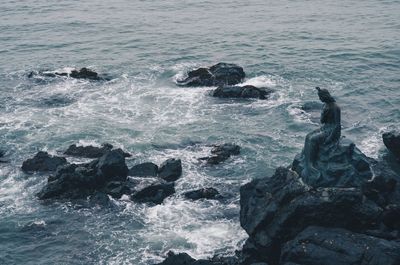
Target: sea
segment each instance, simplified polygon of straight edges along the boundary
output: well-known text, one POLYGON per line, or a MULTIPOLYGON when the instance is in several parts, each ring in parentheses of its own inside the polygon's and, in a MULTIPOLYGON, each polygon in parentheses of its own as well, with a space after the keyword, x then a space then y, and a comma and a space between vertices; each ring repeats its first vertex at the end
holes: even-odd
MULTIPOLYGON (((4 151, 7 163, 0 163, 0 264, 8 265, 15 264, 120 264, 149 265, 162 261, 168 251, 185 252, 197 259, 233 255, 244 243, 247 237, 239 222, 240 200, 239 187, 253 179, 271 176, 278 166, 288 166, 302 149, 305 135, 318 127, 320 105, 314 86, 329 89, 342 109, 342 135, 351 140, 367 155, 378 159, 387 153, 380 134, 400 123, 400 0, 279 0, 218 0, 117 0, 111 1, 89 0, 0 0, 0 149, 4 151), (176 183, 176 193, 159 205, 138 204, 125 197, 112 200, 112 206, 89 207, 74 201, 40 201, 35 195, 46 184, 48 173, 25 174, 21 170, 21 164, 40 150, 59 156, 70 144, 99 145, 106 142, 134 154, 126 161, 129 166, 148 161, 160 164, 166 159, 175 157, 182 159, 183 175, 176 183), (219 62, 234 63, 244 67, 246 78, 242 84, 275 89, 268 100, 251 99, 243 100, 212 98, 210 94, 211 87, 178 87, 175 80, 184 78, 187 72, 198 67, 207 67, 219 62), (111 78, 107 81, 94 81, 61 77, 28 77, 31 71, 65 71, 85 66, 111 78), (198 159, 210 154, 211 144, 232 143, 242 146, 241 153, 216 166, 206 166, 198 159), (185 191, 212 186, 219 190, 225 199, 190 201, 181 196, 185 191)), ((82 159, 67 157, 70 162, 86 162, 82 159)))

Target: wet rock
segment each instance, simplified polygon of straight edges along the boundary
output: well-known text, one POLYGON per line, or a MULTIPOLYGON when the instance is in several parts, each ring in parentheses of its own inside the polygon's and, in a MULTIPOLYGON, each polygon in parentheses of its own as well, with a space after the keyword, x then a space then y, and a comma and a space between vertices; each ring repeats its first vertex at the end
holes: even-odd
POLYGON ((69 77, 77 79, 98 80, 109 80, 111 79, 105 76, 101 76, 96 72, 92 70, 85 67, 84 67, 80 69, 73 69, 69 72, 65 71, 66 72, 56 71, 32 71, 26 76, 29 78, 33 78, 37 76, 40 77, 48 77, 53 78, 58 76, 65 77, 69 77))
POLYGON ((158 174, 158 166, 155 164, 150 162, 146 162, 146 163, 139 164, 134 166, 130 169, 128 174, 129 176, 144 177, 156 177, 158 174))
POLYGON ((117 150, 112 150, 103 155, 98 161, 96 166, 97 174, 103 176, 106 181, 119 180, 125 181, 129 170, 128 169, 125 162, 125 158, 121 152, 117 150))
POLYGON ((5 151, 1 150, 0 151, 0 163, 7 163, 8 161, 3 158, 5 155, 5 151))
POLYGON ((264 88, 259 88, 249 85, 245 85, 247 86, 221 86, 211 92, 212 97, 227 98, 250 98, 267 99, 269 96, 273 91, 272 89, 264 88))
POLYGON ((382 135, 383 141, 388 150, 389 150, 398 158, 400 158, 400 132, 398 131, 393 131, 395 130, 387 132, 386 132, 382 135))
POLYGON ((102 156, 109 151, 114 147, 110 144, 106 143, 101 146, 102 147, 88 146, 78 146, 75 144, 69 146, 68 149, 63 153, 66 155, 78 157, 94 158, 98 158, 102 156))
POLYGON ((219 63, 209 68, 201 68, 188 72, 188 77, 183 80, 178 80, 177 83, 178 85, 189 86, 213 86, 234 85, 240 83, 245 78, 245 74, 242 67, 234 64, 223 63, 219 63))
POLYGON ((164 180, 167 181, 175 181, 181 177, 182 173, 182 167, 181 160, 179 159, 171 158, 162 163, 159 168, 158 172, 158 176, 164 180))
MULTIPOLYGON (((302 176, 305 183, 314 187, 360 187, 372 177, 372 172, 370 166, 370 160, 356 147, 354 143, 346 139, 342 139, 337 143, 333 143, 320 146, 320 147, 314 166, 319 172, 319 176, 302 176)), ((305 159, 303 151, 302 153, 296 156, 292 165, 292 169, 301 175, 305 167, 305 159)))
POLYGON ((200 160, 205 161, 206 161, 207 164, 211 165, 215 165, 225 161, 226 160, 233 155, 239 155, 240 153, 240 146, 234 144, 228 143, 224 143, 226 144, 216 145, 214 146, 211 151, 212 156, 200 158, 200 160))
POLYGON ((164 200, 167 197, 175 193, 174 182, 170 182, 158 181, 136 191, 131 195, 131 199, 138 202, 147 203, 161 204, 164 200))
POLYGON ((67 163, 66 159, 62 157, 52 156, 47 153, 47 152, 39 151, 34 157, 23 162, 22 166, 22 170, 26 172, 40 171, 41 172, 51 171, 55 171, 58 167, 67 163))
POLYGON ((94 205, 107 206, 111 206, 111 201, 107 194, 106 194, 102 192, 96 192, 96 193, 90 196, 89 199, 89 204, 94 205))
POLYGON ((383 223, 390 229, 400 231, 400 204, 390 204, 385 207, 382 218, 383 218, 383 223))
POLYGON ((84 67, 79 70, 72 70, 70 74, 70 77, 74 78, 83 79, 87 79, 98 80, 99 78, 98 73, 95 72, 89 69, 84 67))
POLYGON ((395 265, 400 264, 400 243, 396 242, 355 233, 349 231, 344 229, 336 228, 317 227, 313 226, 306 229, 302 232, 293 240, 285 244, 282 253, 281 264, 293 263, 297 264, 318 265, 322 264, 327 265, 339 265, 358 264, 381 265, 379 264, 395 265))
POLYGON ((188 199, 194 200, 205 199, 218 199, 222 198, 222 197, 218 191, 214 188, 203 188, 201 189, 195 190, 184 193, 184 196, 188 199))
MULTIPOLYGON (((214 258, 210 260, 197 260, 193 258, 189 255, 185 253, 182 253, 176 254, 171 251, 167 253, 167 258, 162 262, 154 265, 239 265, 236 261, 235 259, 223 258, 214 258)), ((266 265, 264 264, 259 264, 262 265, 266 265)))
POLYGON ((110 181, 112 182, 108 182, 103 190, 106 194, 108 194, 114 198, 118 199, 122 197, 124 195, 128 195, 132 193, 132 189, 130 187, 127 183, 128 182, 114 181, 110 181))

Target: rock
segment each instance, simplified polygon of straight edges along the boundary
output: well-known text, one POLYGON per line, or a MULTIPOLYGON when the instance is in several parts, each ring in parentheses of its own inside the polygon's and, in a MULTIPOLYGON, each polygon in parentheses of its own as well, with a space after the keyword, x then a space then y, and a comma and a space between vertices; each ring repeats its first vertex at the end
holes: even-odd
POLYGON ((207 164, 211 165, 215 165, 220 163, 228 159, 230 156, 235 155, 239 155, 240 153, 240 146, 234 144, 226 143, 225 144, 217 145, 214 146, 211 151, 212 156, 200 158, 200 160, 206 161, 207 164))
MULTIPOLYGON (((304 182, 314 187, 360 187, 372 177, 372 172, 370 166, 370 160, 357 148, 356 148, 354 143, 345 139, 341 139, 338 143, 334 143, 326 145, 322 145, 319 150, 314 167, 318 170, 320 174, 318 177, 312 176, 302 176, 304 182)), ((304 154, 303 152, 296 156, 291 168, 300 175, 301 175, 305 166, 304 154)))
POLYGON ((4 159, 3 158, 5 154, 6 153, 2 150, 0 150, 0 163, 7 163, 8 161, 4 159))
POLYGON ((259 88, 249 85, 245 85, 247 86, 221 86, 211 92, 212 97, 227 98, 250 98, 267 99, 268 97, 273 91, 272 89, 264 88, 259 88))
POLYGON ((96 166, 97 174, 103 176, 105 179, 105 181, 109 181, 118 180, 125 181, 129 170, 128 169, 125 162, 125 158, 121 152, 117 150, 112 150, 103 155, 98 161, 96 166))
POLYGON ((48 77, 53 78, 58 76, 65 77, 69 77, 79 79, 85 79, 98 81, 99 80, 110 80, 110 78, 105 76, 101 76, 96 72, 92 70, 85 67, 84 67, 80 69, 72 69, 70 72, 66 71, 32 71, 26 76, 29 78, 33 78, 37 76, 42 77, 48 77))
POLYGON ((184 193, 184 196, 188 199, 194 200, 205 199, 219 199, 222 197, 218 191, 219 190, 217 190, 213 188, 203 188, 201 189, 195 190, 184 193))
POLYGON ((382 134, 383 141, 388 150, 389 150, 398 158, 400 158, 400 132, 398 131, 393 131, 395 130, 387 132, 386 132, 382 134))
MULTIPOLYGON (((214 258, 211 260, 197 260, 185 253, 182 253, 176 254, 171 251, 170 250, 167 254, 167 258, 162 262, 155 265, 239 265, 236 261, 235 259, 214 258)), ((264 265, 266 264, 261 264, 264 265)))
POLYGON ((383 219, 383 223, 390 229, 400 231, 400 204, 390 204, 385 207, 382 218, 383 219))
POLYGON ((344 265, 355 264, 382 265, 380 264, 395 265, 400 264, 400 243, 396 242, 355 233, 339 228, 331 228, 310 226, 303 231, 293 240, 285 244, 282 253, 280 264, 286 264, 290 262, 297 264, 318 265, 344 265))
POLYGON ((47 153, 47 152, 39 151, 34 157, 23 162, 22 166, 22 170, 26 172, 41 171, 39 172, 54 171, 56 170, 58 166, 64 165, 67 163, 66 159, 62 157, 52 156, 47 153))
POLYGON ((188 72, 188 77, 183 80, 178 80, 177 83, 178 85, 189 86, 213 86, 234 85, 240 83, 245 78, 245 74, 242 67, 238 66, 234 64, 223 63, 219 63, 209 68, 201 68, 188 72))
POLYGON ((167 181, 176 181, 182 174, 182 169, 181 160, 179 159, 171 158, 162 163, 159 168, 158 172, 158 176, 164 180, 167 181))
POLYGON ((112 150, 113 146, 110 144, 104 143, 101 147, 89 146, 78 146, 74 144, 69 146, 67 150, 63 153, 66 155, 74 156, 79 157, 94 158, 98 158, 102 156, 107 152, 111 150, 112 150))
POLYGON ((84 67, 79 70, 72 70, 69 76, 73 78, 81 79, 85 79, 98 80, 99 78, 98 73, 95 72, 89 69, 84 67))
POLYGON ((111 201, 107 194, 106 194, 102 192, 96 192, 96 193, 90 196, 89 198, 89 202, 91 205, 106 206, 111 206, 111 201))
POLYGON ((122 197, 122 195, 130 195, 132 192, 131 188, 127 184, 126 182, 116 181, 110 181, 112 182, 108 182, 103 190, 106 194, 108 194, 114 198, 118 199, 122 197))
POLYGON ((156 177, 158 174, 158 166, 155 164, 150 162, 146 162, 146 163, 139 164, 134 166, 130 169, 128 174, 129 176, 144 177, 156 177))
POLYGON ((356 232, 364 231, 378 228, 383 209, 370 200, 365 200, 361 189, 351 188, 320 188, 314 189, 304 184, 296 173, 286 168, 278 168, 273 176, 269 178, 257 179, 241 187, 240 209, 240 219, 241 225, 249 235, 249 244, 253 245, 257 253, 269 253, 268 256, 262 256, 260 261, 276 264, 279 258, 278 254, 282 244, 292 239, 300 232, 308 226, 341 227, 356 232))
POLYGON ((161 204, 164 200, 167 197, 175 193, 174 182, 172 182, 168 183, 163 181, 159 181, 136 191, 132 194, 131 199, 138 202, 147 203, 161 204))

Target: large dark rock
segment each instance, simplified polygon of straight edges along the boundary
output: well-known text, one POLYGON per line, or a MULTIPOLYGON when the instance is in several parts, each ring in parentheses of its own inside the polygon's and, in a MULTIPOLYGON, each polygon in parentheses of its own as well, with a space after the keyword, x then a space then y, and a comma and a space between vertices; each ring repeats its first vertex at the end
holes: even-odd
POLYGON ((269 96, 273 91, 272 89, 264 88, 259 88, 249 85, 245 85, 247 86, 221 86, 211 92, 212 97, 227 98, 250 98, 267 99, 269 96))
POLYGON ((283 249, 280 264, 287 264, 290 262, 295 264, 314 265, 345 265, 354 264, 360 265, 364 264, 373 265, 396 265, 400 264, 400 243, 396 242, 355 233, 349 231, 344 229, 335 228, 313 227, 308 228, 303 231, 293 240, 286 243, 283 249))
MULTIPOLYGON (((171 251, 167 253, 167 258, 162 262, 154 265, 241 265, 239 264, 238 264, 235 258, 231 259, 232 258, 221 258, 215 257, 210 260, 197 260, 193 258, 189 255, 185 253, 182 253, 176 254, 171 251)), ((268 265, 266 264, 250 264, 253 265, 268 265)))
POLYGON ((0 151, 0 163, 7 163, 8 161, 3 158, 5 154, 5 151, 1 150, 0 151))
POLYGON ((181 160, 179 159, 171 158, 162 163, 159 168, 158 172, 158 176, 164 180, 167 181, 176 181, 182 174, 182 167, 181 160))
POLYGON ((399 158, 400 158, 400 132, 398 131, 393 131, 395 130, 387 132, 386 132, 382 135, 383 141, 385 145, 393 154, 399 158))
POLYGON ((103 155, 98 161, 96 166, 97 174, 103 176, 106 181, 118 180, 122 180, 122 181, 126 180, 127 175, 129 170, 128 169, 125 162, 125 158, 121 152, 117 150, 112 150, 103 155))
POLYGON ((193 200, 206 199, 218 199, 222 198, 222 197, 218 191, 214 188, 203 188, 201 189, 195 190, 184 193, 185 198, 193 200))
POLYGON ((218 145, 214 145, 214 146, 211 151, 211 156, 199 158, 201 159, 199 160, 206 161, 207 164, 211 165, 215 165, 225 161, 226 160, 233 155, 239 155, 240 153, 240 146, 233 144, 229 143, 225 143, 225 144, 218 145))
POLYGON ((370 166, 370 159, 363 154, 355 145, 354 143, 346 139, 339 140, 340 141, 325 145, 321 145, 318 152, 314 166, 319 172, 319 176, 302 174, 305 167, 305 158, 303 152, 295 157, 295 159, 292 165, 292 169, 302 176, 304 182, 314 187, 360 187, 372 177, 372 172, 370 166))
POLYGON ((189 86, 215 86, 234 85, 242 82, 245 77, 245 74, 242 67, 234 64, 223 63, 219 63, 209 68, 201 68, 188 72, 188 77, 183 80, 177 80, 178 85, 189 86))
POLYGON ((74 156, 79 157, 94 158, 98 158, 102 156, 109 151, 114 147, 110 144, 105 143, 107 144, 103 144, 101 147, 89 146, 78 146, 74 144, 69 146, 67 150, 63 153, 66 155, 74 156))
POLYGON ((110 78, 106 76, 101 76, 96 72, 92 70, 85 67, 84 67, 80 69, 72 69, 70 72, 66 71, 31 71, 27 76, 28 78, 41 77, 55 77, 59 76, 64 77, 69 77, 77 79, 97 80, 110 80, 110 78))
POLYGON ((62 157, 52 156, 47 153, 47 152, 39 151, 34 157, 23 162, 22 166, 22 170, 26 172, 40 171, 41 172, 51 171, 55 171, 58 167, 67 163, 66 159, 62 157))
POLYGON ((167 197, 175 193, 174 182, 170 182, 158 181, 142 188, 136 191, 131 195, 131 199, 138 202, 147 203, 161 204, 164 200, 167 197))
POLYGON ((155 164, 150 162, 146 162, 146 163, 139 164, 134 166, 130 169, 128 174, 129 176, 144 177, 156 177, 158 174, 158 166, 155 164))
POLYGON ((296 173, 286 168, 278 168, 273 176, 269 178, 257 179, 241 187, 241 194, 240 203, 241 207, 240 216, 241 225, 249 235, 248 245, 253 245, 254 252, 261 256, 256 258, 261 261, 268 261, 276 265, 282 244, 292 239, 305 228, 309 226, 342 227, 356 232, 377 229, 383 209, 370 200, 366 200, 361 190, 356 188, 320 188, 314 189, 304 184, 296 173))
POLYGON ((75 70, 72 70, 69 76, 73 78, 82 79, 87 79, 98 80, 99 78, 98 73, 95 72, 89 69, 84 67, 79 70, 73 69, 75 70))

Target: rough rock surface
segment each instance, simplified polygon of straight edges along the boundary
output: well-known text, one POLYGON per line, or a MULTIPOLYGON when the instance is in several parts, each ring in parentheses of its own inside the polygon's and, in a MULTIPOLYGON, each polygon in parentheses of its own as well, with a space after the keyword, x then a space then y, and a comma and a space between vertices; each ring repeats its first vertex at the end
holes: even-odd
POLYGON ((69 146, 67 150, 63 153, 66 155, 79 157, 94 158, 98 158, 102 156, 107 152, 111 150, 112 150, 113 146, 110 144, 104 143, 101 147, 89 146, 78 146, 74 144, 69 146))
POLYGON ((201 68, 188 72, 188 77, 182 80, 178 80, 177 83, 178 85, 187 86, 215 86, 234 85, 242 82, 245 77, 245 74, 242 67, 234 64, 223 63, 219 63, 208 68, 201 68))
POLYGON ((65 71, 31 71, 27 76, 28 78, 32 78, 37 76, 46 77, 55 77, 60 76, 69 77, 77 79, 98 80, 110 80, 108 79, 110 78, 101 76, 96 72, 92 70, 85 67, 84 67, 80 69, 73 69, 69 72, 65 71))
MULTIPOLYGON (((343 139, 337 142, 321 146, 318 153, 316 162, 314 166, 320 173, 319 177, 309 176, 302 176, 303 180, 306 183, 314 187, 359 187, 366 182, 372 177, 372 172, 370 166, 370 159, 363 154, 355 145, 354 143, 346 139, 343 139)), ((295 159, 291 168, 301 176, 303 171, 305 162, 303 152, 295 157, 295 159)))
POLYGON ((211 151, 211 156, 199 158, 201 159, 199 160, 206 161, 207 164, 211 165, 215 165, 225 161, 226 160, 233 155, 239 155, 240 153, 240 146, 233 144, 229 143, 225 143, 225 144, 218 145, 214 145, 214 146, 211 151))
POLYGON ((129 176, 144 177, 156 177, 158 174, 158 166, 155 164, 150 162, 146 162, 146 163, 139 164, 134 166, 130 169, 128 174, 129 176))
POLYGON ((184 196, 188 199, 194 200, 205 199, 218 199, 222 198, 222 197, 218 191, 214 188, 210 187, 211 188, 204 188, 196 190, 191 191, 184 193, 184 196))
POLYGON ((286 264, 290 262, 297 264, 318 265, 341 265, 358 264, 379 265, 383 264, 388 265, 395 265, 400 264, 400 242, 390 241, 360 234, 351 232, 347 230, 338 228, 333 228, 317 227, 311 226, 306 229, 297 235, 295 239, 286 243, 283 249, 280 264, 286 264))
POLYGON ((181 160, 179 159, 171 158, 162 163, 159 168, 158 172, 158 176, 162 179, 166 181, 175 181, 181 177, 182 173, 182 167, 181 160))
POLYGON ((174 182, 171 182, 159 181, 140 189, 136 191, 131 195, 131 199, 138 202, 152 203, 157 204, 161 204, 164 200, 167 197, 175 193, 174 182))
POLYGON ((47 153, 48 152, 39 151, 34 157, 23 162, 22 166, 22 170, 26 172, 31 172, 38 171, 43 172, 50 171, 54 171, 56 170, 58 166, 63 165, 67 163, 66 159, 62 157, 52 156, 47 153))
POLYGON ((393 131, 386 132, 382 135, 383 141, 385 145, 396 157, 400 159, 400 132, 398 131, 393 131))
POLYGON ((0 163, 7 163, 7 161, 3 158, 5 155, 5 151, 1 150, 0 151, 0 163))
POLYGON ((258 88, 254 86, 248 85, 244 86, 221 86, 211 92, 212 97, 227 98, 250 98, 267 99, 269 96, 273 91, 272 89, 264 88, 258 88))

